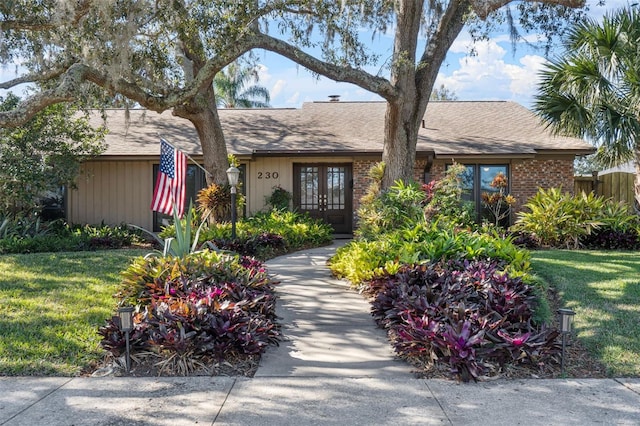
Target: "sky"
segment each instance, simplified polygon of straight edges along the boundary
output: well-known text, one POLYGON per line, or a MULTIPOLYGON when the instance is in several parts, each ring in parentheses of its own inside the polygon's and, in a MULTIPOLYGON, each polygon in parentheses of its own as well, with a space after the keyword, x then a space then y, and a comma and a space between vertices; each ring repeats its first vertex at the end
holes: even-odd
MULTIPOLYGON (((517 102, 527 107, 531 106, 536 89, 538 74, 545 62, 544 52, 530 48, 526 43, 518 43, 515 53, 508 34, 496 34, 488 41, 475 44, 477 55, 470 57, 468 53, 472 37, 464 29, 451 48, 437 78, 435 87, 444 86, 455 93, 459 100, 507 100, 517 102)), ((297 108, 304 102, 328 100, 328 95, 340 95, 341 101, 359 101, 382 100, 380 97, 348 83, 337 83, 325 78, 316 79, 310 72, 290 61, 267 51, 261 59, 260 80, 259 84, 270 90, 272 107, 297 108)), ((597 0, 587 0, 590 7, 589 17, 600 20, 607 11, 628 5, 627 0, 606 0, 606 6, 599 6, 597 0)), ((384 35, 372 42, 372 46, 384 57, 389 57, 391 50, 392 36, 384 35)), ((366 70, 376 74, 379 69, 371 68, 366 70)), ((551 55, 560 53, 554 50, 551 55)))
MULTIPOLYGON (((471 38, 464 29, 451 48, 437 78, 435 88, 443 85, 457 96, 458 100, 507 100, 517 102, 527 107, 531 106, 536 89, 538 74, 546 60, 542 52, 531 48, 524 43, 519 43, 514 53, 508 34, 494 34, 491 40, 475 44, 477 55, 468 56, 471 38)), ((271 52, 258 52, 260 59, 259 84, 270 91, 272 107, 283 108, 299 108, 303 102, 326 101, 329 95, 340 95, 341 101, 359 101, 382 100, 378 96, 348 83, 337 83, 325 78, 317 78, 300 66, 271 52)), ((587 0, 590 7, 589 15, 595 19, 600 19, 608 11, 628 5, 627 0, 606 0, 606 5, 602 6, 598 5, 598 0, 587 0)), ((385 59, 391 55, 392 35, 380 35, 371 43, 371 47, 385 59)), ((5 81, 16 77, 15 66, 0 67, 0 81, 5 81)), ((370 73, 377 74, 380 66, 366 69, 370 73)), ((5 95, 6 91, 0 90, 0 96, 5 95)), ((555 50, 551 55, 561 53, 555 50)))

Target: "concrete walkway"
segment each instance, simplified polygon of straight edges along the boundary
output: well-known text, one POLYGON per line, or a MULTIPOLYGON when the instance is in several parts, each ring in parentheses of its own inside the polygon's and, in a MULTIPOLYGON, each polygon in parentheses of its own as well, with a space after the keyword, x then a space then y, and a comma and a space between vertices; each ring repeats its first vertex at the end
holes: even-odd
POLYGON ((332 280, 324 264, 336 246, 297 253, 269 261, 269 269, 280 278, 278 314, 283 318, 286 339, 279 348, 269 348, 255 378, 211 377, 164 378, 58 378, 0 377, 0 425, 229 425, 425 425, 434 424, 459 425, 640 425, 640 379, 522 380, 461 384, 449 381, 414 379, 406 365, 395 360, 381 331, 376 329, 363 300, 343 283, 332 280))
POLYGON ((327 259, 334 253, 337 246, 343 244, 343 239, 332 246, 305 251, 278 258, 267 262, 268 270, 282 283, 278 288, 278 303, 276 311, 281 320, 285 339, 278 348, 270 348, 264 355, 256 377, 368 377, 413 378, 408 364, 396 360, 386 338, 385 332, 377 327, 372 319, 368 302, 358 293, 350 289, 347 282, 334 279, 326 265, 327 259))

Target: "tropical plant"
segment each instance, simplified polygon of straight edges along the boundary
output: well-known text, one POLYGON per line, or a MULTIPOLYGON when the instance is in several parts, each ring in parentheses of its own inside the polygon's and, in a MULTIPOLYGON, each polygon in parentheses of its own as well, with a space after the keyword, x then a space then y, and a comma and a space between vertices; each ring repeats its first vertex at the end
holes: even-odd
MULTIPOLYGON (((231 187, 228 183, 222 184, 212 183, 199 191, 196 196, 196 202, 198 207, 198 211, 209 224, 216 222, 230 221, 231 217, 231 187)), ((236 197, 236 209, 241 211, 245 203, 245 196, 239 190, 236 197)), ((239 167, 240 163, 235 155, 229 154, 227 158, 229 167, 239 167)), ((241 188, 240 181, 237 186, 237 190, 241 188)))
POLYGON ((426 194, 427 204, 424 211, 426 220, 438 223, 443 227, 458 226, 470 226, 473 222, 473 205, 469 202, 465 202, 462 198, 463 191, 461 181, 461 177, 465 171, 465 166, 454 162, 447 170, 444 177, 442 179, 425 184, 423 188, 426 194))
POLYGON ((273 209, 282 210, 288 210, 292 199, 292 194, 288 191, 279 185, 273 187, 271 195, 266 198, 267 205, 271 206, 273 209))
POLYGON ((61 220, 47 222, 40 220, 40 216, 33 215, 13 215, 0 220, 0 254, 19 253, 28 253, 93 250, 102 249, 113 249, 131 246, 135 244, 148 242, 143 238, 142 233, 125 224, 110 226, 103 224, 94 226, 90 225, 70 225, 61 220))
POLYGON ((506 176, 500 171, 494 178, 490 184, 491 187, 496 189, 496 192, 485 192, 481 195, 483 205, 488 209, 494 220, 494 224, 496 227, 500 226, 501 221, 509 216, 513 205, 515 204, 516 200, 512 195, 506 193, 508 186, 508 181, 506 176))
MULTIPOLYGON (((388 189, 380 191, 376 196, 371 197, 367 196, 363 197, 364 201, 358 211, 358 228, 355 233, 358 238, 367 239, 376 239, 382 234, 402 228, 410 228, 424 221, 423 210, 425 195, 419 184, 414 182, 406 183, 399 181, 388 189)), ((377 186, 376 180, 372 186, 377 186)))
POLYGON ((163 257, 184 257, 197 251, 200 234, 206 222, 206 217, 202 219, 194 235, 193 230, 196 226, 199 219, 196 211, 190 202, 186 217, 182 220, 178 215, 176 205, 173 206, 173 224, 169 227, 170 231, 164 230, 161 234, 157 235, 141 227, 134 225, 128 225, 136 229, 145 233, 151 237, 163 247, 162 251, 155 251, 147 254, 147 257, 155 257, 159 254, 163 257))
MULTIPOLYGON (((137 258, 124 272, 120 291, 117 296, 120 304, 127 304, 136 306, 131 348, 136 360, 145 354, 151 355, 161 373, 186 375, 196 369, 207 369, 208 365, 233 357, 259 355, 269 344, 276 344, 280 334, 276 323, 274 285, 262 264, 252 259, 205 250, 180 257, 167 256, 163 257, 137 258)), ((125 347, 124 335, 113 318, 99 329, 102 347, 115 357, 121 356, 125 347)))
POLYGON ((562 192, 560 188, 540 188, 536 195, 530 198, 524 206, 525 210, 518 213, 518 218, 512 229, 530 234, 536 238, 542 246, 555 247, 577 248, 581 237, 590 234, 591 230, 602 225, 596 218, 593 212, 603 206, 603 199, 596 197, 592 194, 587 195, 583 193, 577 196, 562 192))
POLYGON ((211 222, 221 222, 229 220, 231 212, 231 187, 227 184, 218 184, 212 183, 212 184, 200 190, 197 194, 196 202, 197 202, 199 213, 204 217, 208 217, 211 222))
MULTIPOLYGON (((575 195, 564 193, 558 188, 545 189, 541 188, 535 196, 530 198, 524 206, 525 210, 518 213, 518 218, 512 227, 511 231, 527 234, 536 239, 540 245, 548 247, 578 248, 582 245, 588 245, 601 248, 606 248, 603 241, 597 243, 592 239, 604 231, 606 236, 611 234, 624 235, 628 233, 631 242, 638 231, 638 218, 630 214, 625 206, 592 193, 582 193, 575 195)), ((610 248, 618 248, 611 244, 610 248)))
POLYGON ((377 323, 386 330, 396 351, 401 357, 414 361, 425 370, 445 366, 447 370, 465 381, 489 374, 500 374, 505 366, 515 364, 528 366, 534 369, 557 363, 558 348, 555 340, 559 331, 544 327, 544 320, 535 315, 541 300, 537 292, 520 278, 514 278, 503 272, 498 262, 485 261, 449 261, 418 265, 404 265, 396 273, 382 275, 368 282, 365 291, 372 299, 372 314, 377 323))
MULTIPOLYGON (((259 212, 252 216, 239 220, 237 224, 237 236, 235 240, 231 238, 231 223, 215 223, 203 226, 198 237, 198 246, 207 245, 248 255, 254 255, 264 260, 280 254, 305 248, 322 246, 330 243, 333 239, 333 230, 331 226, 320 220, 312 218, 307 214, 276 209, 264 212, 259 212)), ((175 225, 164 227, 158 236, 161 240, 175 236, 175 225)))
POLYGON ((216 102, 218 107, 231 108, 265 108, 269 107, 270 95, 268 90, 264 87, 257 85, 259 81, 258 69, 255 67, 242 67, 240 61, 234 61, 216 75, 214 79, 214 88, 216 95, 216 102), (252 81, 254 85, 249 85, 252 81))
MULTIPOLYGON (((564 44, 567 54, 549 63, 543 70, 534 109, 555 132, 588 138, 598 145, 598 157, 605 165, 618 164, 635 157, 637 167, 640 172, 640 56, 637 51, 640 38, 640 9, 628 7, 605 16, 601 24, 591 19, 573 25, 564 44)), ((640 203, 640 173, 636 173, 635 200, 640 203)))
POLYGON ((355 240, 338 249, 330 261, 330 268, 336 276, 348 279, 356 288, 364 281, 378 275, 390 272, 403 264, 410 264, 464 259, 471 260, 493 259, 500 262, 502 269, 509 272, 514 276, 519 276, 529 271, 529 253, 515 246, 511 238, 499 235, 495 230, 491 233, 482 233, 459 229, 446 229, 435 223, 426 224, 422 223, 410 228, 401 229, 381 235, 375 241, 355 240))

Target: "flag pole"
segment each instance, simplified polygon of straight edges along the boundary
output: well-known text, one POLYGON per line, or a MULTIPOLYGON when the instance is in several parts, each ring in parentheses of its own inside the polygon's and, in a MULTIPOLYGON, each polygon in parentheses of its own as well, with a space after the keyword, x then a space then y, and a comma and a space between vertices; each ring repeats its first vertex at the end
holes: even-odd
MULTIPOLYGON (((192 162, 203 171, 206 172, 204 173, 211 176, 212 174, 209 172, 202 166, 197 162, 188 154, 183 151, 181 152, 192 162)), ((164 138, 160 137, 160 139, 165 141, 165 143, 169 144, 173 149, 177 150, 177 149, 174 145, 169 142, 164 138)))

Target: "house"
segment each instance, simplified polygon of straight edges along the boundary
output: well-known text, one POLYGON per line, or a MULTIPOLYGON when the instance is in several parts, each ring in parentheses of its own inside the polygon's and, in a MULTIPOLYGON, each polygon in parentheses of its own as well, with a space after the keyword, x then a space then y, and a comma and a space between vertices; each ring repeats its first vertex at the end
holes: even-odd
MULTIPOLYGON (((381 160, 386 103, 382 102, 308 102, 298 109, 220 109, 219 113, 229 149, 240 160, 248 215, 265 208, 265 197, 271 194, 276 185, 294 193, 293 207, 311 213, 333 225, 336 233, 349 233, 353 230, 360 199, 369 185, 367 173, 372 165, 381 160)), ((593 148, 581 139, 552 136, 529 110, 516 103, 503 101, 475 102, 430 102, 419 133, 414 177, 422 182, 441 177, 453 160, 468 166, 464 181, 468 198, 476 203, 480 210, 480 192, 491 190, 489 184, 497 172, 504 172, 509 178, 510 192, 518 201, 517 209, 541 187, 573 188, 573 161, 576 156, 593 152, 593 148)), ((127 121, 123 110, 108 110, 106 122, 109 132, 106 138, 108 147, 101 157, 84 163, 75 189, 67 192, 67 219, 74 223, 132 223, 148 229, 159 229, 163 217, 149 209, 159 160, 160 138, 164 138, 199 162, 202 158, 200 146, 194 129, 190 123, 167 112, 160 114, 144 110, 131 110, 127 121)), ((193 194, 204 185, 204 173, 192 164, 188 171, 188 193, 193 194)))

